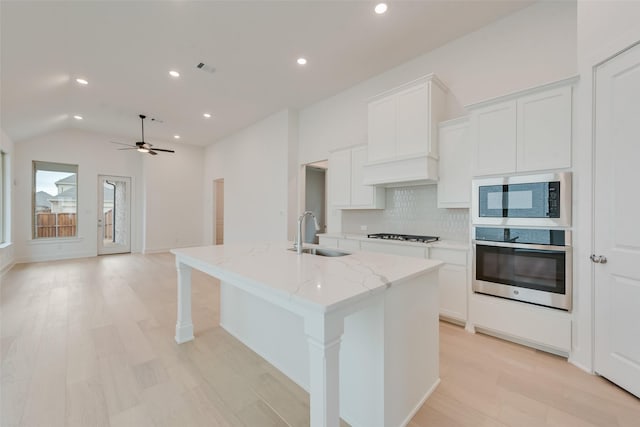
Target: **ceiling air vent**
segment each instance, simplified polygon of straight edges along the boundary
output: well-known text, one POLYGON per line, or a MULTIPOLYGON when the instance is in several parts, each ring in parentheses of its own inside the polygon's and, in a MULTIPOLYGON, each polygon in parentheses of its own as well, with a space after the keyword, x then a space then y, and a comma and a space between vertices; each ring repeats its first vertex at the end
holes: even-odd
POLYGON ((210 74, 211 74, 215 73, 216 69, 213 67, 202 62, 201 62, 197 64, 196 67, 197 68, 210 74))

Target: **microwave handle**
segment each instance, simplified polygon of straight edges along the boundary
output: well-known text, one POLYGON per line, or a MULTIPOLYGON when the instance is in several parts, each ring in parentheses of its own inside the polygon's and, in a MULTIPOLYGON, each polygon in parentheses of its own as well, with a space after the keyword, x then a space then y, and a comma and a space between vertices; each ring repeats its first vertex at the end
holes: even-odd
POLYGON ((472 243, 476 246, 490 246, 512 248, 531 249, 560 251, 569 252, 571 247, 569 246, 544 245, 516 243, 500 242, 480 240, 473 240, 472 243))

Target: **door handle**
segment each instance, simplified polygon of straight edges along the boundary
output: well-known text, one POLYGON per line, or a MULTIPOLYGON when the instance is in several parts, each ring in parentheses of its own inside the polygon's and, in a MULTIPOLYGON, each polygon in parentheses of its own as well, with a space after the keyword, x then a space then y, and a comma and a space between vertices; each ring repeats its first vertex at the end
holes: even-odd
POLYGON ((595 263, 599 263, 603 264, 607 263, 607 259, 605 256, 592 254, 590 256, 591 261, 595 263))

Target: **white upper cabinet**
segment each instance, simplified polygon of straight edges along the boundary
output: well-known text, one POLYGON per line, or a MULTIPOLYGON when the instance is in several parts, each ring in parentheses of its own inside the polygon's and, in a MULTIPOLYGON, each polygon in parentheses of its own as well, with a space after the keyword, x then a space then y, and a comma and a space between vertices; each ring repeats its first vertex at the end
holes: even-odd
POLYGON ((429 119, 429 93, 430 89, 426 83, 423 83, 399 92, 396 96, 396 152, 391 155, 400 156, 425 153, 437 156, 437 152, 431 154, 431 139, 428 131, 429 119))
POLYGON ((468 116, 458 119, 450 120, 439 124, 439 146, 440 150, 439 179, 437 185, 437 208, 469 208, 471 200, 471 180, 472 176, 471 169, 471 143, 469 137, 470 122, 468 116))
POLYGON ((571 167, 572 111, 572 85, 576 79, 571 78, 466 107, 471 111, 471 137, 473 148, 473 174, 476 176, 559 169, 571 167))
POLYGON ((517 159, 516 170, 521 171, 534 171, 538 170, 567 168, 571 166, 572 105, 572 87, 568 86, 542 92, 517 99, 518 120, 517 125, 517 159))
POLYGON ((436 124, 444 118, 447 88, 435 75, 431 74, 381 94, 369 100, 368 105, 368 160, 364 168, 364 183, 376 185, 401 185, 405 183, 437 180, 437 170, 438 148, 436 124))
POLYGON ((368 109, 368 160, 373 161, 392 157, 395 155, 396 121, 396 103, 394 98, 384 98, 369 104, 368 109), (388 142, 394 140, 394 145, 388 142))
POLYGON ((474 110, 471 117, 471 132, 473 136, 473 157, 474 175, 484 175, 508 173, 516 171, 516 101, 508 101, 474 110))
POLYGON ((384 188, 378 188, 371 186, 363 185, 363 166, 367 159, 367 148, 365 145, 331 152, 329 158, 329 193, 330 205, 339 209, 383 209, 385 205, 385 192, 384 188))

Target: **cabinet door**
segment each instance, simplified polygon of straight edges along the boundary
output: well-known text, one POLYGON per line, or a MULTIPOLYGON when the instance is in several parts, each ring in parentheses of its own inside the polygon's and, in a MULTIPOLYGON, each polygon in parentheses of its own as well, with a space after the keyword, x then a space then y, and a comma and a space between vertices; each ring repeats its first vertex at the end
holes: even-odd
POLYGON ((438 208, 470 208, 471 195, 471 148, 469 138, 469 120, 462 120, 450 125, 441 126, 439 132, 440 157, 439 164, 439 179, 437 183, 437 202, 438 208))
POLYGON ((465 267, 454 265, 446 264, 439 269, 440 314, 447 317, 463 321, 467 320, 467 271, 465 267))
POLYGON ((400 156, 416 154, 423 154, 427 153, 429 145, 428 113, 428 100, 427 85, 423 83, 417 86, 405 90, 397 94, 397 127, 396 156, 400 156))
POLYGON ((426 258, 426 247, 408 245, 368 241, 361 241, 361 250, 372 252, 376 252, 420 258, 426 258))
POLYGON ((333 206, 349 206, 351 202, 351 150, 346 150, 336 151, 331 153, 329 159, 329 179, 330 185, 329 192, 330 204, 333 206))
POLYGON ((374 205, 374 187, 365 185, 363 185, 363 167, 367 160, 367 146, 355 148, 351 150, 351 179, 350 183, 351 187, 351 207, 366 206, 370 206, 374 205))
POLYGON ((479 108, 472 113, 471 122, 471 128, 473 137, 474 175, 478 176, 516 172, 516 101, 509 101, 497 104, 479 108))
POLYGON ((369 103, 368 108, 368 160, 369 162, 392 158, 395 156, 396 136, 396 101, 395 97, 391 96, 369 103))
POLYGON ((517 171, 533 171, 551 169, 567 168, 571 166, 571 139, 572 117, 572 89, 570 86, 550 90, 520 98, 517 102, 517 171))

